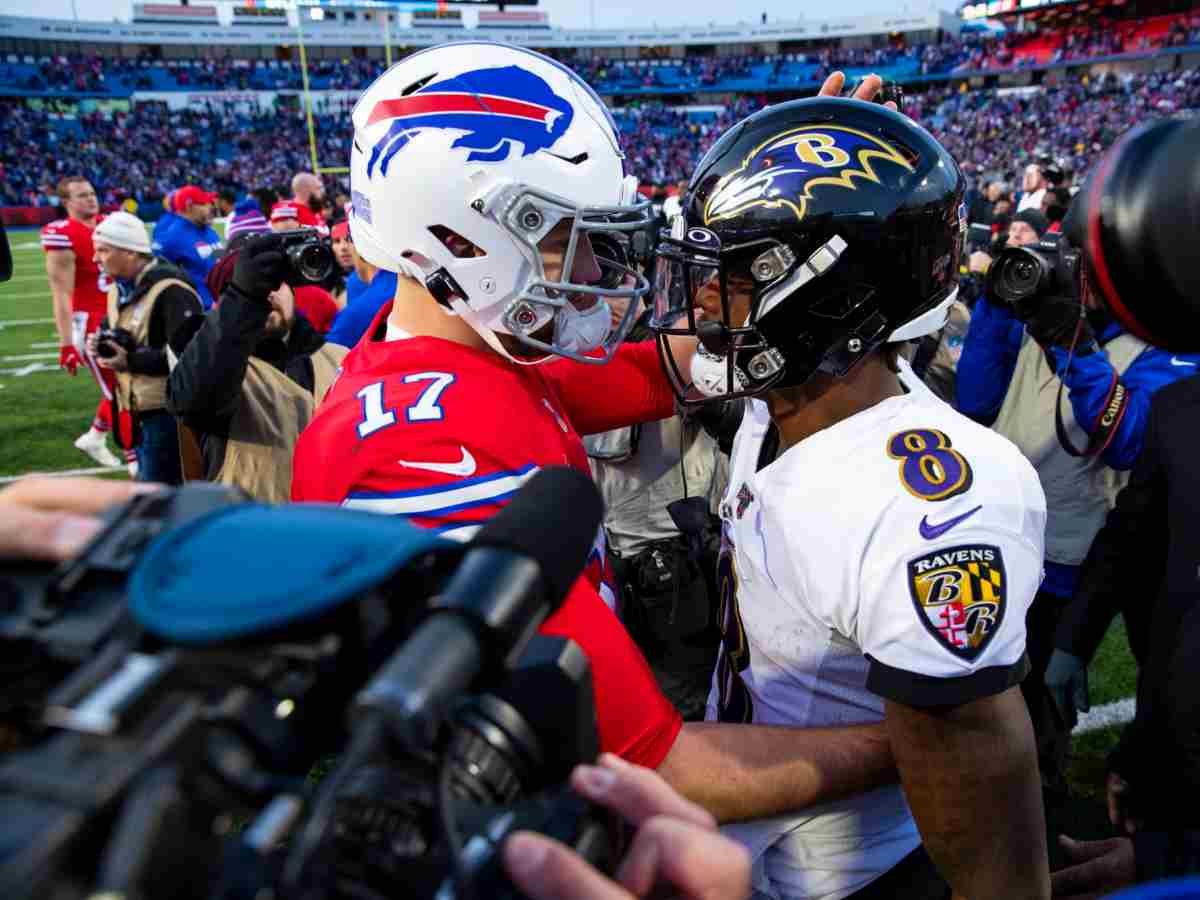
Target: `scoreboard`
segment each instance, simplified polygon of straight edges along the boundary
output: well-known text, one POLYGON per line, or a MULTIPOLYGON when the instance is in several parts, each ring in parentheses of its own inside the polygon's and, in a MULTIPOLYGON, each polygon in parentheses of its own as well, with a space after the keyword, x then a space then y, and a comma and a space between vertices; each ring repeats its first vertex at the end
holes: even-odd
POLYGON ((1065 7, 1081 3, 1081 0, 982 0, 982 2, 968 4, 962 8, 960 15, 965 20, 970 20, 1043 11, 1058 7, 1065 7))

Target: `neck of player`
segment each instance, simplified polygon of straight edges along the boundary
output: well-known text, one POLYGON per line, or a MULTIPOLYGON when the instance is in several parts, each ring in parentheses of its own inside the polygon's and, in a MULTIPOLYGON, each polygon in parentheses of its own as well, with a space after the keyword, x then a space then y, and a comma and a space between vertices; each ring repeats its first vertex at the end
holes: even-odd
POLYGON ((455 342, 481 350, 488 349, 487 344, 469 325, 456 315, 449 315, 428 290, 413 279, 401 275, 397 280, 397 286, 392 309, 389 315, 389 324, 414 336, 436 337, 455 342))
POLYGON ((882 354, 874 353, 865 359, 845 377, 837 378, 819 374, 804 385, 770 392, 766 398, 769 411, 780 436, 781 452, 819 432, 872 407, 885 400, 906 393, 897 374, 891 370, 882 354))

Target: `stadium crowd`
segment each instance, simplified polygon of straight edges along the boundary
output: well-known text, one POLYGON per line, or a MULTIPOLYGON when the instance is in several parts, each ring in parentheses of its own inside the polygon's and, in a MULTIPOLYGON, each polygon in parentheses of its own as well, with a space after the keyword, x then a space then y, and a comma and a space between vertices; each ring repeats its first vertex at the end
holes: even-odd
MULTIPOLYGON (((184 183, 206 183, 216 190, 249 190, 281 186, 309 160, 305 119, 294 106, 250 113, 210 105, 201 110, 170 111, 162 103, 140 103, 127 112, 85 114, 67 127, 51 112, 13 99, 0 105, 8 126, 0 159, 0 205, 37 205, 56 204, 54 186, 63 173, 89 171, 107 208, 130 196, 141 206, 155 206, 170 189, 184 183)), ((1078 176, 1133 123, 1200 108, 1200 70, 1066 80, 1029 92, 969 91, 935 87, 907 97, 906 112, 928 127, 975 176, 1013 181, 1027 162, 1048 152, 1078 176)), ((632 170, 647 189, 663 189, 680 181, 730 123, 772 100, 768 94, 741 96, 719 112, 698 114, 675 110, 661 100, 632 102, 617 113, 632 170)), ((338 159, 345 149, 342 128, 349 102, 318 106, 314 121, 320 159, 338 159)), ((345 182, 327 186, 334 192, 345 189, 345 182)))

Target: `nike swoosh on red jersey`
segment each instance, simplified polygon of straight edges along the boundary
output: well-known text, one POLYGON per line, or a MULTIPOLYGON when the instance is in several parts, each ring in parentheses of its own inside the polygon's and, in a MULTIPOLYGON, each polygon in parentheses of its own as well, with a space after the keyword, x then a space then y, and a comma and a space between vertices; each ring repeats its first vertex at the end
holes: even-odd
POLYGON ((473 456, 465 446, 459 445, 462 453, 462 458, 459 462, 453 463, 425 462, 417 462, 402 460, 397 460, 398 464, 403 467, 430 471, 462 477, 471 476, 476 470, 476 462, 473 456))
POLYGON ((923 517, 919 525, 919 530, 922 537, 928 540, 934 540, 940 537, 979 511, 983 507, 980 505, 965 513, 941 523, 934 525, 928 523, 927 517, 923 517))

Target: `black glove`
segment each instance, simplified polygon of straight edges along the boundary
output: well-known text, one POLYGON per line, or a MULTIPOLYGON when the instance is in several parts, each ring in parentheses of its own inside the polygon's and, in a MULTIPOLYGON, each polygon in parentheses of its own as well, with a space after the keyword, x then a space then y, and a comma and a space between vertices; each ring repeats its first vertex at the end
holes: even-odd
POLYGON ((1063 721, 1071 728, 1076 724, 1079 712, 1086 712, 1090 710, 1088 692, 1087 666, 1081 658, 1062 650, 1055 649, 1050 658, 1044 676, 1044 682, 1054 700, 1063 721))
POLYGON ((1075 299, 1064 297, 1046 297, 1026 323, 1027 331, 1042 348, 1057 346, 1065 349, 1070 347, 1078 326, 1080 332, 1074 355, 1085 356, 1098 349, 1094 332, 1085 314, 1083 306, 1075 299))
POLYGON ((262 235, 247 241, 242 248, 235 264, 231 287, 247 299, 266 303, 268 296, 282 284, 287 273, 287 258, 279 247, 274 235, 262 235))

